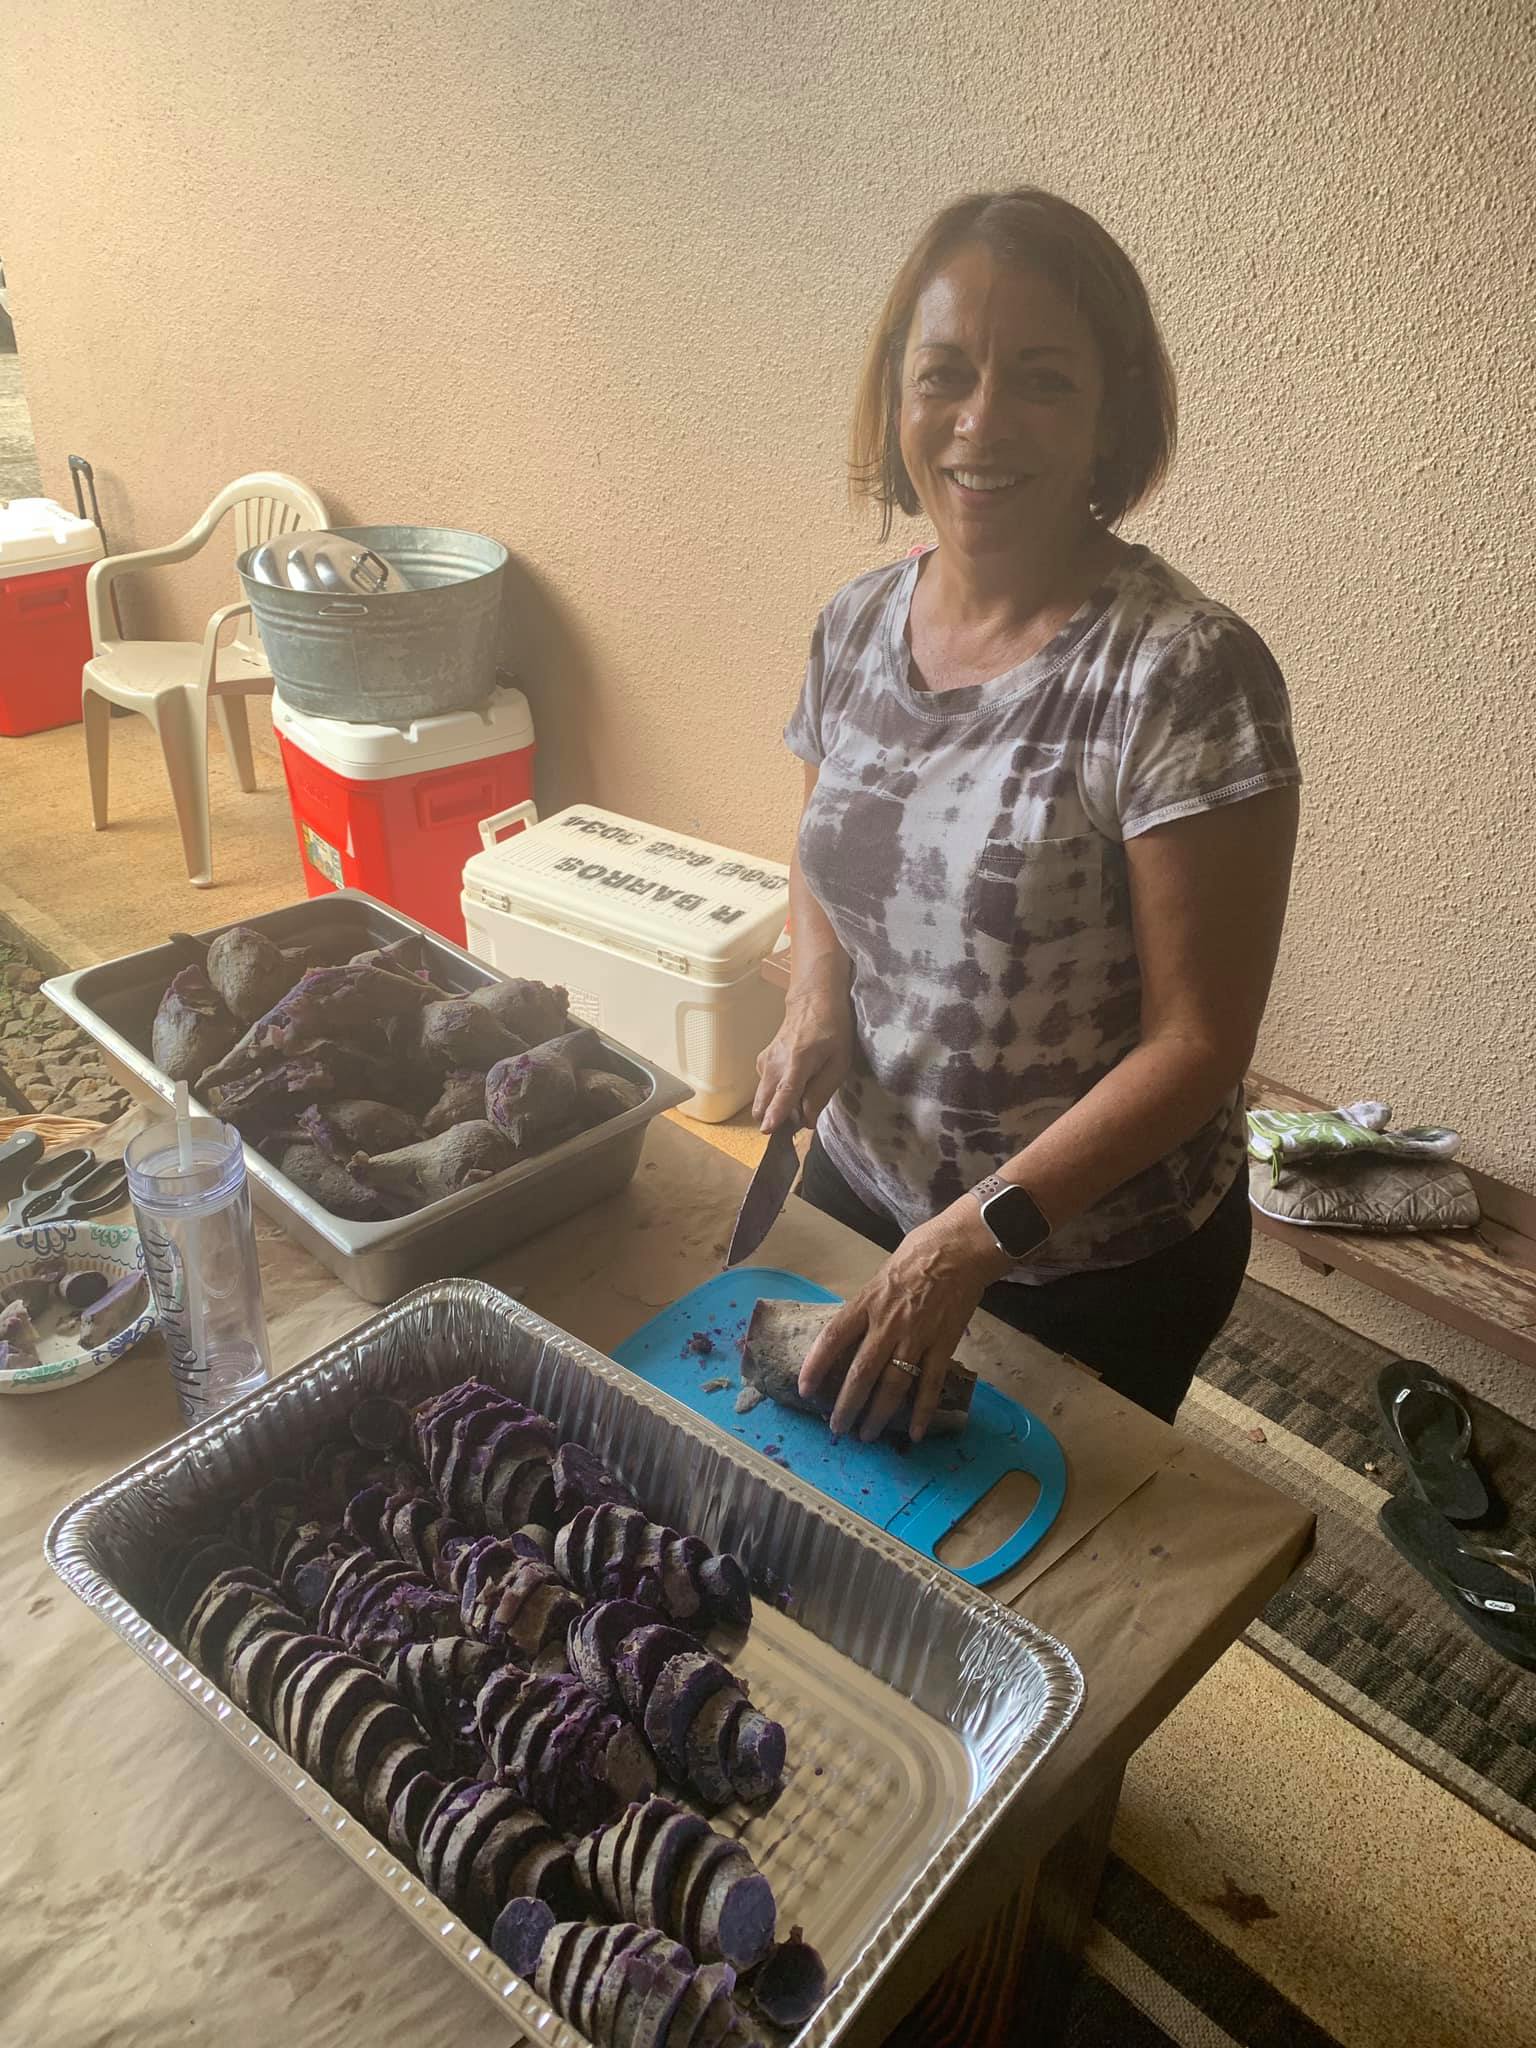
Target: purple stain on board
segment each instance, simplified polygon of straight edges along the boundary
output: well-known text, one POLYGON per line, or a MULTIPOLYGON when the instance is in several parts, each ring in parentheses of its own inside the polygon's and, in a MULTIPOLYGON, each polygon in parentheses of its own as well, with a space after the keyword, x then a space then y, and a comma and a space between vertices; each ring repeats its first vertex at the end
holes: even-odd
POLYGON ((779 1453, 780 1447, 777 1443, 770 1443, 763 1446, 764 1454, 773 1457, 779 1453))

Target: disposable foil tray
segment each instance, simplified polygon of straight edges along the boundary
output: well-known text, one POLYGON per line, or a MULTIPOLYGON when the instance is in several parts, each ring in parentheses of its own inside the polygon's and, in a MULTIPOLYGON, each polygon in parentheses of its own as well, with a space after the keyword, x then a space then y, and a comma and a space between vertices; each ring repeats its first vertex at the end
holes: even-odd
POLYGON ((1082 1696, 1082 1678, 1068 1651, 1023 1619, 836 1505, 485 1282, 454 1279, 422 1287, 301 1366, 88 1493, 58 1516, 46 1539, 46 1555, 62 1580, 249 1756, 528 2035, 561 2048, 578 2048, 584 2037, 560 2019, 160 1633, 151 1617, 159 1560, 188 1524, 296 1464, 303 1445, 344 1428, 350 1407, 369 1394, 416 1401, 473 1373, 548 1415, 564 1436, 593 1448, 634 1490, 651 1514, 740 1556, 759 1596, 751 1636, 733 1660, 759 1706, 786 1725, 790 1759, 784 1792, 767 1810, 728 1807, 714 1824, 740 1836, 776 1890, 783 1929, 798 1921, 825 1956, 835 1987, 818 2015, 793 2037, 797 2048, 841 2041, 886 1967, 941 1893, 964 1880, 968 1860, 1072 1719, 1082 1696))

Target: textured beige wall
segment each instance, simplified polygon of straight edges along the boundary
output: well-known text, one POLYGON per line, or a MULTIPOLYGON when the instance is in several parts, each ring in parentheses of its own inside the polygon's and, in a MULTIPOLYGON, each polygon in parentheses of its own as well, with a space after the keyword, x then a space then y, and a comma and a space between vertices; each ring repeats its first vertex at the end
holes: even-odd
MULTIPOLYGON (((798 776, 777 742, 820 599, 881 552, 844 506, 841 461, 850 388, 869 319, 917 222, 960 188, 1033 178, 1098 211, 1145 267, 1183 380, 1184 450, 1172 484, 1132 528, 1261 627, 1290 675, 1310 779, 1296 900, 1262 1056, 1275 1071, 1326 1096, 1371 1090, 1465 1126, 1484 1164, 1536 1186, 1532 538, 1535 531, 1530 16, 1511 0, 1404 4, 959 0, 530 7, 508 0, 335 9, 162 0, 32 0, 6 23, 0 230, 47 486, 63 496, 71 449, 94 460, 116 545, 167 535, 228 476, 264 464, 299 472, 349 519, 435 519, 494 532, 516 552, 519 654, 546 746, 545 798, 588 797, 761 851, 785 851, 798 776)), ((212 591, 190 577, 179 601, 189 617, 212 591)))

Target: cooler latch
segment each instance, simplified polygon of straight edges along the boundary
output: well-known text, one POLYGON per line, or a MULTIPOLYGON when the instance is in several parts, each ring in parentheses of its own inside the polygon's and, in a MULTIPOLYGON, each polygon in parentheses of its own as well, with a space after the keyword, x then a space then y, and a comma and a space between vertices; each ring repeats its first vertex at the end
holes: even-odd
POLYGON ((658 964, 664 968, 675 973, 686 975, 690 972, 690 964, 686 956, 670 952, 664 949, 658 949, 656 956, 658 964))

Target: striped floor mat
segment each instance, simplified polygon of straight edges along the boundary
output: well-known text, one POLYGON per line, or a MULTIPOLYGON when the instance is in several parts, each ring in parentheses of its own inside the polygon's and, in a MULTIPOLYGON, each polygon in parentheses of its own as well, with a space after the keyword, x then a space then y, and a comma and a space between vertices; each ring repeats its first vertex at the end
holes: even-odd
MULTIPOLYGON (((1382 1442, 1373 1380, 1392 1354, 1276 1291, 1250 1281, 1179 1415, 1179 1429, 1310 1506, 1318 1517, 1317 1549, 1247 1633, 1246 1642, 1317 1697, 1516 1838, 1536 1848, 1536 1680, 1484 1648, 1376 1531, 1381 1501, 1408 1482, 1382 1442)), ((1338 2048, 1331 2038, 1125 1863, 1111 1859, 1063 2042, 1074 2048, 1338 2048)), ((1536 1436, 1474 1398, 1475 1443, 1511 1513, 1498 1542, 1536 1554, 1536 1436)))

